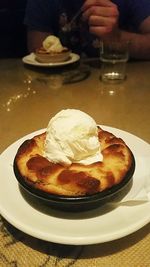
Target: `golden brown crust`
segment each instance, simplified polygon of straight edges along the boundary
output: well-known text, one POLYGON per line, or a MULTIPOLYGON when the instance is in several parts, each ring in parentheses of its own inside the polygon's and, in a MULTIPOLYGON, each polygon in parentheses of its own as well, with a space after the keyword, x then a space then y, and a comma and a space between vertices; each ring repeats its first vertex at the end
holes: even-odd
POLYGON ((99 126, 99 138, 101 145, 101 152, 103 156, 103 162, 97 162, 89 165, 85 165, 74 163, 68 167, 59 164, 55 164, 47 160, 43 155, 44 147, 44 143, 46 135, 45 132, 30 139, 25 141, 20 147, 17 152, 14 162, 16 171, 24 182, 33 187, 45 192, 51 193, 57 195, 73 196, 90 195, 99 192, 101 192, 113 186, 118 184, 125 178, 131 167, 133 163, 133 158, 132 154, 130 150, 122 139, 115 136, 113 134, 103 130, 99 126))
MULTIPOLYGON (((50 53, 46 51, 43 47, 38 48, 40 49, 36 49, 36 53, 45 54, 50 54, 50 53)), ((66 47, 63 47, 63 50, 60 52, 51 52, 51 54, 55 54, 53 55, 65 52, 68 52, 70 50, 66 47)))
POLYGON ((36 60, 42 63, 56 63, 63 62, 69 59, 70 57, 70 52, 68 48, 64 47, 62 52, 50 52, 50 53, 45 50, 45 49, 41 47, 41 48, 36 50, 35 54, 36 60))

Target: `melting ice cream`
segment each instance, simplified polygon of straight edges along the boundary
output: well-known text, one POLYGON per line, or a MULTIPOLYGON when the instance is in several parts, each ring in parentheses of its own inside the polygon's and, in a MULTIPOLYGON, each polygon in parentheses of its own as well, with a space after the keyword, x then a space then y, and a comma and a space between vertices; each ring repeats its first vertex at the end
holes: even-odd
POLYGON ((46 133, 45 150, 45 155, 47 159, 55 163, 59 163, 65 165, 70 165, 73 163, 81 163, 87 165, 98 161, 102 161, 102 155, 100 151, 100 143, 98 139, 98 131, 96 123, 92 117, 85 113, 79 110, 73 109, 67 109, 61 111, 54 116, 49 122, 46 133))

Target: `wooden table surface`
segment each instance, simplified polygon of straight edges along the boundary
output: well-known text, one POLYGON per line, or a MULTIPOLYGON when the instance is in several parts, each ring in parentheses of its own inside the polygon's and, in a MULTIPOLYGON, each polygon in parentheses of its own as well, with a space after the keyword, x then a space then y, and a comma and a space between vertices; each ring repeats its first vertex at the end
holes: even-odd
MULTIPOLYGON (((150 144, 150 62, 129 62, 127 65, 127 79, 121 83, 116 84, 112 84, 103 83, 100 79, 100 66, 99 62, 92 60, 88 62, 80 62, 60 68, 43 68, 26 65, 22 63, 21 59, 2 59, 0 62, 0 140, 1 138, 0 154, 10 145, 23 136, 34 131, 47 127, 50 118, 62 109, 71 108, 79 109, 87 113, 93 117, 98 124, 104 125, 121 129, 135 135, 146 142, 150 144)), ((2 216, 0 238, 1 242, 0 249, 0 266, 34 267, 47 266, 67 267, 71 266, 78 267, 86 266, 93 267, 102 266, 109 267, 150 267, 150 243, 149 224, 147 224, 137 231, 120 239, 100 244, 86 245, 67 245, 51 243, 28 235, 17 229, 2 216)))

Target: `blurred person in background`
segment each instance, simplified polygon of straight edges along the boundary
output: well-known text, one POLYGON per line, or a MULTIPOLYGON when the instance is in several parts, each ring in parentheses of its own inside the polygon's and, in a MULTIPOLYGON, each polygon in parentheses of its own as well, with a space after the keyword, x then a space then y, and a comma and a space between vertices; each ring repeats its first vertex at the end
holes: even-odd
POLYGON ((32 0, 28 0, 24 22, 27 27, 28 50, 30 52, 34 51, 41 46, 43 41, 47 36, 52 34, 58 36, 63 44, 69 48, 74 52, 81 54, 83 53, 91 57, 99 56, 100 40, 110 39, 118 37, 121 40, 129 42, 130 57, 137 59, 150 59, 150 0, 112 0, 114 1, 106 0, 32 0), (82 12, 73 22, 70 27, 68 27, 69 23, 76 13, 81 8, 82 12))

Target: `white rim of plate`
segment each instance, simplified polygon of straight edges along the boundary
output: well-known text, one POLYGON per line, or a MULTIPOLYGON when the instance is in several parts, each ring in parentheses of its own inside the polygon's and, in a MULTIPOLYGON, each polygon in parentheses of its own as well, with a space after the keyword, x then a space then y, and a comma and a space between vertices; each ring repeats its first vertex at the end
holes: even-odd
MULTIPOLYGON (((18 229, 36 238, 39 238, 43 240, 58 243, 72 245, 85 245, 102 243, 115 240, 123 237, 135 232, 150 222, 150 214, 146 211, 150 208, 150 204, 149 202, 133 207, 122 207, 120 206, 115 209, 105 213, 103 215, 95 214, 98 209, 83 213, 87 216, 79 214, 72 214, 68 216, 68 213, 55 212, 50 215, 45 214, 31 206, 22 196, 19 190, 18 184, 14 175, 12 175, 11 182, 16 191, 14 192, 11 186, 11 192, 5 196, 3 194, 4 199, 2 199, 0 206, 1 213, 4 218, 18 229), (20 199, 22 207, 18 207, 20 203, 16 203, 16 207, 13 206, 14 199, 11 198, 11 193, 20 199), (28 218, 28 224, 23 218, 20 213, 31 212, 32 216, 28 218), (108 227, 108 223, 111 218, 113 224, 108 227), (113 221, 119 222, 117 228, 113 221), (66 226, 67 222, 69 226, 67 233, 66 231, 66 226), (38 223, 37 219, 39 219, 42 226, 38 223), (36 219, 36 225, 32 224, 36 219), (51 232, 49 226, 53 227, 51 232), (112 231, 111 226, 115 228, 112 231), (45 231, 44 224, 47 228, 45 231), (61 217, 57 215, 61 213, 61 217), (124 223, 123 219, 127 220, 124 223), (17 207, 19 210, 15 211, 17 207), (104 232, 100 230, 103 228, 104 232), (44 222, 46 218, 47 222, 44 222), (7 202, 6 200, 7 195, 7 202)), ((135 145, 135 150, 139 150, 138 145, 141 146, 139 153, 147 150, 148 155, 150 156, 150 145, 138 137, 122 130, 103 125, 101 127, 114 133, 126 140, 124 141, 132 144, 133 149, 135 145), (133 144, 133 140, 136 140, 135 144, 133 144), (143 151, 140 150, 143 148, 143 151)), ((17 148, 24 140, 42 132, 46 129, 41 129, 25 136, 15 142, 6 149, 0 156, 0 164, 5 157, 11 153, 10 159, 13 160, 17 148)), ((7 191, 8 188, 2 187, 7 191)), ((5 167, 7 170, 7 161, 5 167)), ((13 174, 12 169, 10 174, 13 174)), ((136 154, 135 151, 132 152, 136 154)), ((2 195, 0 197, 1 200, 2 195)))
POLYGON ((35 66, 44 67, 56 67, 63 66, 74 63, 80 60, 80 56, 78 54, 72 53, 70 55, 70 59, 66 60, 68 61, 53 63, 41 63, 35 60, 35 55, 34 53, 30 53, 32 54, 26 55, 26 56, 22 58, 23 63, 35 66))

